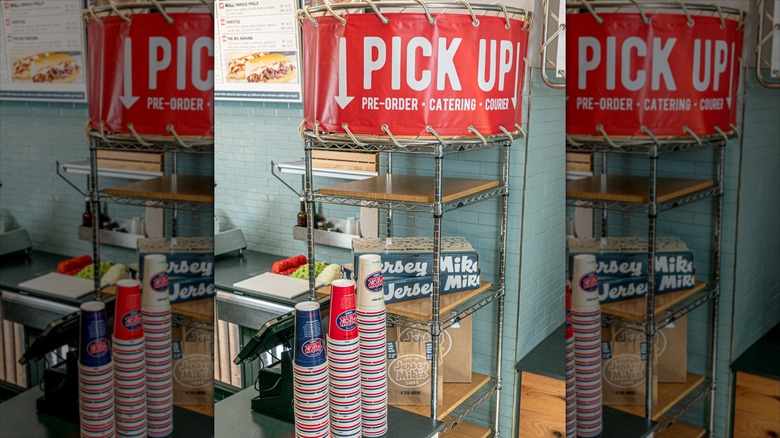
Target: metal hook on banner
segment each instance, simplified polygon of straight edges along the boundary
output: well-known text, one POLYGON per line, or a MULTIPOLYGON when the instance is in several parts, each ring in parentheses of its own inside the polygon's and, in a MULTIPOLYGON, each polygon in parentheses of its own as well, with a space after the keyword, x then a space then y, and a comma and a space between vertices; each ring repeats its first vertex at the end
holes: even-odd
POLYGON ((160 12, 168 23, 168 24, 172 24, 174 23, 174 19, 168 15, 168 14, 165 10, 165 9, 159 2, 159 0, 149 0, 160 12))
POLYGON ((526 133, 522 127, 521 125, 516 123, 515 126, 517 129, 519 133, 519 138, 523 139, 526 138, 526 133))
MULTIPOLYGON (((303 10, 304 15, 315 25, 313 26, 318 26, 318 21, 314 19, 314 18, 308 10, 312 7, 310 6, 305 6, 303 10)), ((300 18, 299 19, 301 23, 301 25, 303 20, 304 19, 300 18)))
POLYGON ((428 6, 425 2, 424 0, 415 0, 416 2, 420 4, 423 9, 429 23, 429 24, 434 25, 436 24, 436 18, 432 17, 429 10, 428 6))
POLYGON ((426 126, 426 132, 430 133, 431 134, 438 140, 440 144, 444 145, 445 144, 445 140, 439 135, 431 125, 426 126))
POLYGON ((299 134, 302 137, 304 137, 304 134, 306 121, 304 118, 301 123, 299 125, 297 129, 299 134))
POLYGON ((505 128, 501 125, 499 125, 499 130, 500 130, 507 136, 510 143, 514 141, 515 140, 512 134, 505 128))
POLYGON ((728 136, 727 135, 722 129, 717 126, 714 126, 714 130, 723 137, 725 143, 726 141, 726 144, 729 140, 728 136))
POLYGON ((645 25, 649 25, 650 24, 650 20, 647 16, 644 9, 638 1, 639 0, 630 0, 639 10, 640 15, 645 25))
POLYGON ((370 6, 373 11, 382 22, 385 25, 389 23, 389 19, 382 14, 379 9, 372 0, 365 0, 366 3, 370 6))
POLYGON ((693 27, 695 23, 692 17, 685 4, 682 0, 673 0, 674 2, 678 4, 683 11, 685 16, 687 20, 687 24, 689 27, 693 27))
POLYGON ((105 123, 104 121, 100 121, 98 134, 102 140, 108 144, 114 143, 111 140, 106 137, 105 132, 105 123))
POLYGON ((142 138, 136 131, 134 128, 134 124, 133 123, 129 123, 128 122, 127 127, 138 142, 144 146, 151 146, 152 144, 145 141, 142 138))
POLYGON ((499 2, 495 2, 491 4, 493 5, 497 5, 502 9, 505 19, 506 25, 505 23, 505 27, 508 31, 511 27, 509 15, 507 9, 505 5, 499 2))
POLYGON ((87 9, 87 10, 94 21, 95 20, 98 24, 98 25, 102 27, 103 26, 103 22, 96 14, 94 10, 95 8, 95 6, 94 5, 87 9))
POLYGON ((329 2, 329 1, 326 0, 324 4, 325 7, 329 13, 330 13, 338 20, 343 24, 346 24, 347 20, 343 17, 340 15, 336 14, 336 13, 332 8, 329 2))
POLYGON ((718 12, 720 20, 720 28, 723 29, 725 28, 725 21, 722 9, 720 5, 711 2, 707 4, 710 5, 716 8, 718 12))
POLYGON ((342 123, 342 127, 350 138, 357 146, 361 146, 361 147, 366 145, 366 143, 360 142, 356 137, 351 131, 348 126, 348 125, 346 122, 342 123))
POLYGON ((192 146, 183 141, 179 136, 176 131, 173 125, 174 124, 169 124, 166 126, 166 130, 172 134, 176 140, 179 145, 186 149, 190 149, 192 146))
POLYGON ((211 2, 208 0, 200 0, 204 5, 205 7, 209 9, 211 15, 214 16, 214 11, 213 2, 211 2))
POLYGON ((735 133, 737 138, 741 138, 741 133, 738 129, 736 125, 732 124, 729 125, 735 133))
POLYGON ((596 129, 599 133, 601 133, 606 142, 611 146, 615 148, 619 148, 619 146, 613 142, 613 141, 605 131, 603 125, 601 124, 597 124, 596 129))
POLYGON ((468 128, 469 132, 471 132, 477 136, 481 141, 483 145, 483 146, 487 146, 487 142, 484 136, 476 130, 473 126, 474 125, 470 125, 468 128))
POLYGON ((83 132, 86 137, 89 138, 90 136, 91 119, 88 119, 83 128, 83 132))
POLYGON ((573 146, 582 146, 582 143, 576 141, 568 134, 565 135, 565 136, 567 143, 572 145, 573 146))
POLYGON ((319 121, 315 121, 315 128, 314 132, 315 136, 320 143, 323 144, 327 144, 327 142, 321 137, 319 127, 320 127, 320 123, 319 121))
POLYGON ((394 145, 400 148, 405 148, 405 146, 399 143, 394 136, 390 131, 388 125, 384 123, 381 127, 381 130, 387 134, 391 141, 394 145))
POLYGON ((470 3, 466 0, 456 0, 457 3, 461 3, 464 4, 472 18, 472 23, 474 27, 478 27, 480 23, 473 10, 470 3))
POLYGON ((111 2, 110 5, 111 8, 115 14, 128 24, 132 24, 130 23, 132 22, 130 18, 120 13, 115 3, 111 2))
POLYGON ((598 24, 603 24, 604 21, 603 18, 598 15, 595 11, 593 7, 589 2, 589 0, 580 0, 583 5, 594 18, 596 20, 598 24))
POLYGON ((657 139, 650 129, 645 125, 644 124, 641 128, 641 132, 642 132, 648 135, 653 142, 657 145, 659 145, 659 143, 657 139))
POLYGON ((684 125, 682 129, 682 130, 690 135, 690 136, 694 138, 694 139, 698 145, 702 145, 702 142, 700 137, 696 134, 686 125, 684 125))

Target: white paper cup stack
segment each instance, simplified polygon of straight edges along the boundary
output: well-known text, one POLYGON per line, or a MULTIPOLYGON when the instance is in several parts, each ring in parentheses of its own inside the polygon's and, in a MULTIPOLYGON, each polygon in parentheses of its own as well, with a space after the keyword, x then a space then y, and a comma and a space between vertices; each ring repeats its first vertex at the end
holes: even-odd
POLYGON ((357 299, 357 321, 360 343, 361 392, 362 404, 362 437, 381 437, 388 431, 387 412, 388 389, 387 384, 386 309, 385 310, 381 259, 379 255, 360 255, 359 260, 359 283, 357 299))
POLYGON ((571 323, 571 291, 570 284, 566 284, 566 317, 565 328, 566 332, 565 345, 565 370, 566 392, 566 438, 576 438, 577 434, 577 409, 576 386, 575 346, 574 332, 571 323))
POLYGON ((107 336, 105 304, 98 301, 91 301, 81 305, 81 315, 80 326, 81 338, 78 364, 80 429, 81 437, 88 438, 113 436, 115 432, 114 385, 113 364, 111 359, 110 342, 107 336))
POLYGON ((578 437, 586 438, 597 437, 602 433, 602 384, 601 361, 601 313, 598 294, 597 268, 595 255, 578 255, 574 257, 572 281, 571 320, 574 336, 574 349, 577 411, 576 420, 578 437))
POLYGON ((171 311, 168 291, 167 260, 163 254, 145 255, 142 300, 142 309, 145 343, 146 390, 147 415, 147 437, 162 437, 170 435, 173 431, 173 389, 171 311))

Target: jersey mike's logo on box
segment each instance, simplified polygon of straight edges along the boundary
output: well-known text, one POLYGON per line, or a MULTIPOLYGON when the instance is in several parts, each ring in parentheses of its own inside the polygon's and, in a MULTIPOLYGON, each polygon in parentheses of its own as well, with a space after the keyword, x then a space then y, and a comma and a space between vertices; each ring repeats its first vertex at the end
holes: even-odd
POLYGON ((417 354, 407 354, 396 358, 389 366, 388 376, 396 386, 407 388, 414 388, 422 386, 426 384, 430 381, 430 366, 429 362, 425 356, 417 354))
POLYGON ((340 329, 346 331, 350 331, 355 329, 357 321, 356 318, 356 310, 348 310, 338 315, 337 320, 337 324, 340 329))
POLYGON ((214 296, 214 287, 213 276, 206 278, 169 278, 169 291, 171 303, 188 301, 201 298, 205 298, 214 296))
POLYGON ((301 348, 301 352, 306 356, 312 358, 317 357, 324 353, 324 348, 322 339, 317 338, 306 341, 301 348))
POLYGON ((126 329, 130 331, 135 331, 141 329, 142 319, 142 314, 140 310, 134 310, 125 314, 122 318, 122 326, 126 329))
POLYGON ((93 357, 98 358, 105 356, 109 353, 109 347, 108 342, 106 338, 99 338, 93 340, 89 342, 86 349, 88 354, 93 357))
POLYGON ((162 292, 168 290, 168 276, 166 272, 162 272, 153 276, 150 282, 152 289, 158 292, 162 292))
POLYGON ((611 386, 619 388, 631 388, 636 387, 644 383, 645 379, 645 367, 639 355, 627 354, 619 354, 607 359, 603 367, 603 377, 611 386))
MULTIPOLYGON (((388 277, 384 278, 384 293, 385 303, 391 303, 426 297, 431 295, 433 291, 433 280, 432 276, 426 276, 424 277, 400 277, 396 278, 388 277)), ((481 275, 478 271, 476 274, 449 274, 440 276, 440 294, 446 294, 475 289, 480 286, 481 275)))
MULTIPOLYGON (((603 277, 599 279, 599 299, 602 304, 612 302, 641 297, 645 296, 648 290, 647 277, 643 275, 638 277, 618 278, 603 277)), ((695 272, 688 274, 683 274, 655 275, 655 294, 671 293, 695 287, 695 272)))
POLYGON ((370 274, 366 277, 364 284, 366 288, 370 291, 375 292, 381 291, 383 287, 383 281, 382 272, 378 271, 370 274))

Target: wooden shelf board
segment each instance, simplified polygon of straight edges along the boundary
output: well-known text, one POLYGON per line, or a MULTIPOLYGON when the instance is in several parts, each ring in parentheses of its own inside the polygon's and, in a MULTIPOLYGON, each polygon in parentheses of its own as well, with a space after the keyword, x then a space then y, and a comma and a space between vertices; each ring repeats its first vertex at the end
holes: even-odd
POLYGON ((214 203, 214 178, 210 176, 185 175, 178 174, 176 175, 169 175, 142 181, 138 181, 103 190, 105 194, 109 195, 170 201, 208 203, 214 203))
POLYGON ((655 434, 656 438, 701 438, 705 437, 707 433, 706 429, 686 423, 681 421, 677 421, 660 434, 655 434))
MULTIPOLYGON (((488 376, 472 372, 472 383, 443 383, 443 403, 439 406, 438 413, 438 419, 443 420, 467 399, 490 381, 490 377, 488 376)), ((397 405, 398 408, 421 415, 426 417, 430 417, 430 405, 411 406, 405 405, 397 405)))
MULTIPOLYGON (((703 376, 698 375, 691 373, 687 373, 686 383, 658 383, 658 397, 657 402, 653 407, 653 420, 657 421, 676 404, 699 386, 703 384, 705 380, 703 376)), ((645 415, 645 405, 633 406, 626 406, 610 405, 612 408, 635 415, 642 417, 645 415)))
POLYGON ((463 421, 443 436, 450 438, 486 438, 491 435, 492 430, 469 422, 463 421))
MULTIPOLYGON (((604 201, 644 204, 649 202, 649 189, 650 183, 648 177, 608 174, 603 174, 566 182, 566 196, 573 198, 583 198, 604 201)), ((657 202, 665 202, 697 192, 714 186, 714 182, 710 180, 682 179, 678 178, 658 178, 657 187, 657 202)))
MULTIPOLYGON (((400 316, 421 321, 429 321, 432 315, 431 308, 431 301, 430 297, 416 299, 396 303, 386 304, 387 312, 400 316)), ((492 286, 490 282, 481 282, 480 287, 476 289, 443 295, 440 298, 440 317, 449 317, 451 310, 492 286)), ((330 294, 330 287, 320 289, 316 292, 316 296, 321 298, 330 294)))
POLYGON ((209 417, 214 417, 214 405, 212 404, 210 405, 176 405, 181 408, 196 412, 209 417))
MULTIPOLYGON (((171 312, 174 314, 193 318, 202 321, 211 323, 214 319, 214 298, 205 298, 184 302, 171 304, 171 312)), ((104 296, 111 296, 116 294, 116 286, 111 286, 103 289, 100 293, 104 296)))
MULTIPOLYGON (((639 298, 604 304, 601 307, 602 313, 625 319, 636 321, 645 321, 647 313, 646 300, 643 296, 639 298)), ((693 288, 682 291, 662 294, 655 297, 655 317, 661 317, 670 308, 678 303, 699 292, 706 287, 706 283, 702 282, 697 282, 693 288)))
MULTIPOLYGON (((430 176, 404 175, 393 174, 379 176, 358 181, 349 182, 317 190, 320 195, 352 197, 389 201, 403 202, 434 203, 434 178, 430 176)), ((442 178, 442 200, 446 203, 499 186, 499 182, 495 180, 489 180, 454 178, 442 178)))

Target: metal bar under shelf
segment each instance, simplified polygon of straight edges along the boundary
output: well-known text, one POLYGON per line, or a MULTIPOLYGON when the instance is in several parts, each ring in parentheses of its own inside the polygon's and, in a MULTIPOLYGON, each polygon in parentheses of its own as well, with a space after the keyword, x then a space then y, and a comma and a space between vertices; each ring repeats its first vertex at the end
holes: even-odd
MULTIPOLYGON (((719 287, 706 288, 676 304, 662 315, 656 317, 655 325, 656 330, 660 330, 669 324, 682 317, 718 296, 719 296, 719 287)), ((602 314, 602 321, 608 324, 643 331, 647 323, 646 321, 639 321, 631 320, 608 314, 602 314)))
POLYGON ((712 396, 715 389, 711 379, 707 378, 702 384, 684 397, 663 416, 665 420, 661 425, 655 435, 660 435, 671 425, 678 421, 696 405, 708 396, 712 396))
MULTIPOLYGON (((406 140, 399 146, 386 139, 377 138, 374 142, 356 144, 346 136, 342 138, 336 135, 320 137, 333 138, 325 142, 315 141, 307 144, 310 149, 335 151, 358 152, 386 152, 423 155, 435 155, 439 140, 406 140)), ((441 153, 447 154, 486 149, 498 146, 504 146, 508 142, 504 136, 494 140, 489 139, 484 143, 478 140, 474 141, 460 141, 444 142, 441 153)))
MULTIPOLYGON (((456 306, 449 312, 449 316, 441 315, 440 318, 441 329, 445 330, 451 326, 504 295, 506 289, 501 285, 489 287, 483 292, 456 306)), ((399 315, 388 312, 387 317, 387 322, 397 325, 425 331, 431 331, 431 320, 420 320, 399 315)))
MULTIPOLYGON (((648 149, 653 146, 652 140, 639 140, 620 143, 616 143, 617 147, 611 145, 605 142, 601 139, 592 141, 585 141, 575 140, 569 137, 566 146, 567 152, 579 152, 590 153, 597 152, 614 153, 648 155, 648 149)), ((693 141, 684 141, 678 140, 658 143, 658 152, 663 154, 682 151, 708 148, 722 145, 724 141, 723 137, 719 136, 716 138, 704 140, 700 143, 693 141)))
MULTIPOLYGON (((647 203, 631 203, 567 197, 566 204, 570 207, 592 208, 631 213, 649 213, 651 204, 647 203)), ((722 191, 721 186, 715 186, 665 202, 657 204, 657 211, 660 212, 701 200, 711 198, 719 195, 722 191)))
POLYGON ((213 138, 186 138, 179 139, 172 137, 153 135, 141 135, 137 138, 130 134, 102 134, 96 131, 89 131, 87 135, 91 141, 90 144, 93 149, 134 151, 145 152, 184 152, 189 153, 214 154, 214 142, 213 138))
MULTIPOLYGON (((432 202, 409 202, 385 200, 370 198, 347 197, 314 193, 312 196, 314 202, 320 202, 343 205, 396 210, 411 212, 433 212, 434 206, 432 202)), ((464 206, 504 195, 508 191, 508 187, 503 187, 499 186, 451 201, 443 203, 443 211, 451 211, 464 206)))
POLYGON ((457 407, 444 419, 445 427, 439 434, 445 435, 463 421, 481 405, 492 397, 497 391, 498 387, 496 379, 491 377, 489 382, 472 395, 457 407))
POLYGON ((175 208, 192 212, 209 212, 213 210, 213 204, 209 203, 203 203, 183 201, 173 201, 156 199, 140 198, 121 196, 109 195, 101 193, 98 198, 102 202, 134 206, 145 207, 166 208, 171 209, 175 208))

